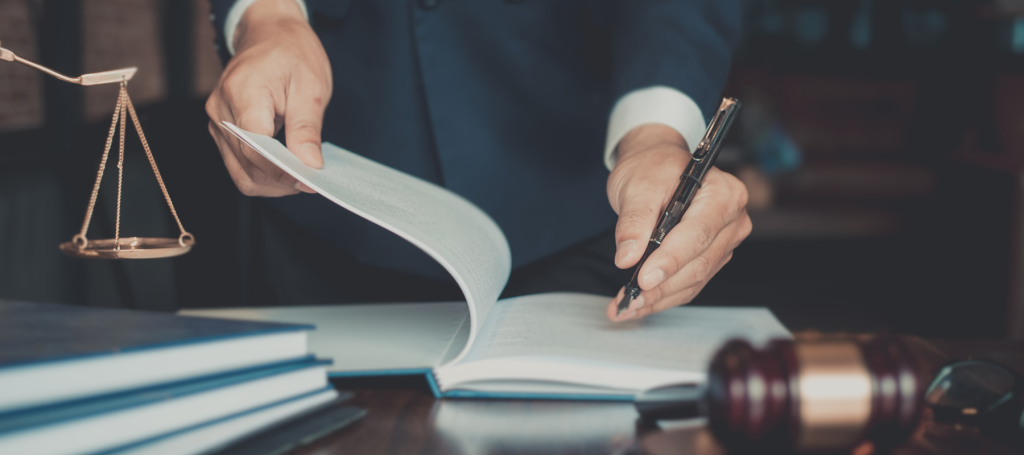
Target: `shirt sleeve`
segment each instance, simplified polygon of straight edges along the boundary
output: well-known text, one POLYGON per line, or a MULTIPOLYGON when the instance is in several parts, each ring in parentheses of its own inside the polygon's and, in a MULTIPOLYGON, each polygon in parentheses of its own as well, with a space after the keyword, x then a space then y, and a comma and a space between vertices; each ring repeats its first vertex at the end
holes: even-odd
MULTIPOLYGON (((229 55, 233 56, 235 52, 233 40, 237 27, 247 9, 258 0, 237 0, 229 9, 225 18, 224 27, 224 41, 229 55)), ((307 21, 309 20, 308 10, 304 0, 295 0, 301 9, 303 14, 307 21)))
POLYGON ((617 145, 625 135, 635 127, 648 124, 661 124, 671 127, 681 135, 692 150, 704 135, 706 124, 700 108, 690 97, 674 88, 665 86, 652 86, 646 88, 634 90, 618 100, 610 115, 604 158, 604 162, 609 170, 613 169, 617 161, 617 145))
POLYGON ((612 33, 612 99, 618 100, 610 114, 604 155, 606 164, 610 169, 615 165, 617 144, 635 126, 654 123, 666 125, 675 129, 685 138, 689 147, 694 148, 702 137, 706 123, 720 105, 722 89, 729 72, 732 52, 741 35, 742 0, 609 0, 606 14, 612 33))

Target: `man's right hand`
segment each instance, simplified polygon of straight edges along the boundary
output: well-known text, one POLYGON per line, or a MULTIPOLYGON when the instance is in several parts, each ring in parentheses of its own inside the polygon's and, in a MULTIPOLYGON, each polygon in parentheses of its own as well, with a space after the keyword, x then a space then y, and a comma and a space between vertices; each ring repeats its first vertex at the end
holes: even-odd
POLYGON ((306 165, 315 168, 322 168, 321 133, 323 115, 332 93, 332 75, 329 61, 322 45, 295 0, 259 0, 246 11, 233 38, 237 54, 228 62, 217 86, 207 101, 206 110, 211 120, 209 129, 218 146, 228 171, 239 190, 247 196, 277 197, 312 191, 240 141, 219 125, 220 121, 228 121, 247 131, 272 137, 284 126, 288 149, 306 165))

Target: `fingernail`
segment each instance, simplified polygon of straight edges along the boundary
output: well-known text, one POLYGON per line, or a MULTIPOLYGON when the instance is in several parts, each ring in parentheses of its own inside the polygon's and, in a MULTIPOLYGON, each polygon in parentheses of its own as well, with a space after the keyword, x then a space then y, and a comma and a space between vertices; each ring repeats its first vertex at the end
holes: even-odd
POLYGON ((622 261, 627 257, 635 250, 636 246, 636 241, 632 239, 621 242, 616 246, 615 262, 618 267, 622 261))
POLYGON ((644 275, 643 280, 643 288, 646 290, 652 289, 657 286, 664 281, 665 277, 665 273, 659 268, 657 268, 644 275))
POLYGON ((637 312, 633 309, 631 309, 619 315, 618 320, 621 321, 627 320, 635 318, 637 312))
POLYGON ((322 158, 320 158, 321 148, 318 144, 312 143, 304 143, 300 148, 301 157, 299 158, 308 166, 318 168, 322 167, 322 158))
POLYGON ((299 181, 296 181, 294 187, 298 190, 307 193, 315 194, 317 192, 316 191, 299 181))
POLYGON ((630 302, 628 309, 631 310, 636 310, 642 308, 645 304, 645 300, 642 294, 635 299, 630 302))

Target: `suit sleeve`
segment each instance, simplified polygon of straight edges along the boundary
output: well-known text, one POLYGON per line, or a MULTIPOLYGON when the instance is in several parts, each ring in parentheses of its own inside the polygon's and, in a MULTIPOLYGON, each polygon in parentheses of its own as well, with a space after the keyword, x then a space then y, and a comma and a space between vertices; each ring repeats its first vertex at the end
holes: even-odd
POLYGON ((693 149, 703 134, 706 122, 714 113, 720 102, 720 95, 729 71, 732 52, 741 34, 742 0, 618 0, 611 5, 613 75, 612 80, 613 95, 617 102, 610 117, 605 159, 609 169, 615 166, 615 147, 623 136, 634 127, 651 123, 665 124, 679 131, 693 149))
MULTIPOLYGON (((256 0, 210 0, 211 6, 211 17, 216 35, 215 47, 223 62, 227 62, 234 54, 233 39, 237 26, 245 12, 256 0)), ((295 0, 308 21, 309 15, 305 0, 295 0)))
POLYGON ((215 40, 214 47, 224 63, 232 57, 228 50, 225 34, 225 24, 230 11, 237 0, 210 0, 211 9, 211 13, 210 17, 215 31, 215 40))

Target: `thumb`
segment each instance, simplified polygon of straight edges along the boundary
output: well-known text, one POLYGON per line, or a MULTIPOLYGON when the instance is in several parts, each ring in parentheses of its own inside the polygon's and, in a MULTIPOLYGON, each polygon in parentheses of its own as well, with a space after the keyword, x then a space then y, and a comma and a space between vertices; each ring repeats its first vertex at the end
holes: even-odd
POLYGON ((299 93, 289 96, 285 116, 285 131, 287 148, 307 166, 317 169, 323 167, 323 160, 321 146, 321 133, 324 109, 324 100, 320 95, 305 93, 299 93))
POLYGON ((690 156, 687 152, 685 142, 677 132, 663 125, 653 124, 635 128, 619 145, 620 159, 610 176, 608 186, 610 203, 619 216, 616 228, 616 246, 615 265, 624 269, 635 266, 646 250, 653 230, 676 186, 690 156))
POLYGON ((661 197, 649 197, 652 192, 634 192, 632 198, 628 195, 622 198, 615 233, 616 250, 615 259, 615 266, 624 269, 634 266, 641 259, 660 213, 661 197))

